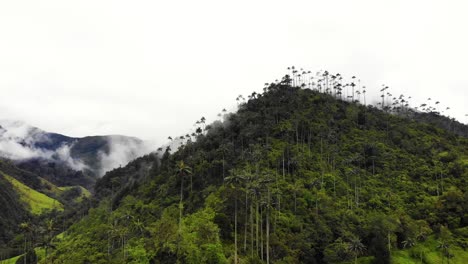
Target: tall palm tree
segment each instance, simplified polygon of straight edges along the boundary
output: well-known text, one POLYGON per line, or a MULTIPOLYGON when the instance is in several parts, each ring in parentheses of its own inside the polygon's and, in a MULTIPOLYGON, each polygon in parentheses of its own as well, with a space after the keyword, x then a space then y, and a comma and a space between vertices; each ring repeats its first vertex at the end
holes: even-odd
POLYGON ((366 107, 366 86, 361 87, 363 88, 363 93, 362 91, 363 94, 364 104, 366 107))
POLYGON ((439 240, 439 245, 437 247, 442 250, 442 255, 443 253, 442 259, 442 263, 443 261, 445 256, 447 259, 448 264, 449 262, 450 254, 449 250, 450 248, 450 244, 445 240, 441 240, 440 242, 439 240))
POLYGON ((415 246, 416 242, 416 241, 411 238, 407 238, 406 240, 402 241, 403 248, 410 248, 414 246, 415 246))
MULTIPOLYGON (((184 181, 184 177, 186 177, 188 175, 192 175, 192 171, 190 167, 185 164, 184 161, 179 161, 179 163, 177 165, 177 174, 180 178, 181 183, 180 188, 180 207, 182 211, 183 205, 183 192, 184 186, 183 188, 184 181)), ((181 215, 180 216, 181 218, 181 215)))
POLYGON ((183 189, 184 177, 192 174, 192 169, 183 162, 185 161, 179 161, 177 164, 176 168, 177 174, 179 176, 181 183, 180 188, 180 192, 179 213, 179 221, 178 240, 177 253, 177 257, 179 260, 180 245, 181 233, 182 225, 183 205, 183 189))
POLYGON ((355 258, 355 264, 359 263, 357 261, 358 256, 365 250, 365 246, 364 246, 359 238, 353 238, 348 244, 348 250, 354 254, 355 258))
POLYGON ((46 235, 45 240, 43 244, 45 249, 45 258, 47 259, 48 254, 48 250, 49 248, 53 247, 53 245, 52 243, 54 238, 53 233, 56 230, 54 220, 52 219, 50 219, 46 221, 46 235))
POLYGON ((200 124, 204 125, 203 126, 203 130, 207 129, 206 128, 206 118, 205 117, 201 117, 200 122, 200 124))
POLYGON ((241 172, 237 170, 232 170, 229 176, 225 178, 225 182, 232 188, 234 189, 235 210, 235 218, 234 223, 235 229, 234 234, 235 232, 235 242, 234 263, 237 264, 238 262, 238 258, 237 254, 238 250, 237 241, 237 199, 238 201, 237 192, 238 188, 239 188, 244 180, 244 177, 243 177, 241 172))
POLYGON ((24 264, 28 263, 27 262, 28 243, 28 237, 30 236, 31 230, 32 232, 31 226, 29 222, 23 222, 20 224, 20 228, 23 232, 24 242, 24 264))

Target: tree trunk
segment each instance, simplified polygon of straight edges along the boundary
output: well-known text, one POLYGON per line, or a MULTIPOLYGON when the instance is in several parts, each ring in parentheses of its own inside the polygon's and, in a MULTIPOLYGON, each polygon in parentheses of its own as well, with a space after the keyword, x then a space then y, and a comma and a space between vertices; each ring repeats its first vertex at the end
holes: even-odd
POLYGON ((250 206, 250 220, 251 242, 251 256, 253 259, 253 255, 254 249, 253 251, 254 245, 254 231, 253 210, 253 203, 251 203, 250 206))
POLYGON ((440 176, 441 182, 441 192, 443 196, 444 190, 444 182, 443 175, 441 172, 440 176))
POLYGON ((259 217, 258 219, 259 214, 258 201, 258 196, 256 199, 256 251, 258 256, 259 248, 259 217))
POLYGON ((181 177, 180 197, 179 210, 179 230, 180 232, 181 224, 183 209, 183 177, 181 177))
POLYGON ((269 189, 268 192, 268 199, 267 203, 266 220, 266 260, 267 264, 268 264, 270 263, 269 258, 270 260, 269 253, 269 234, 270 230, 269 215, 270 202, 270 198, 269 189))
POLYGON ((388 249, 390 255, 391 253, 391 243, 390 236, 390 232, 388 232, 388 249))
POLYGON ((237 245, 237 199, 235 199, 235 255, 234 253, 235 258, 234 263, 237 264, 238 257, 237 256, 237 250, 238 252, 237 245))
POLYGON ((245 213, 244 230, 244 254, 246 254, 247 250, 247 232, 248 214, 248 206, 247 208, 248 203, 248 199, 247 190, 245 192, 245 213))
POLYGON ((263 235, 263 209, 264 208, 260 207, 260 252, 261 260, 264 260, 264 252, 263 235))
POLYGON ((297 203, 297 191, 298 190, 294 189, 294 212, 296 215, 297 203))
POLYGON ((285 163, 284 150, 283 153, 282 166, 282 170, 283 180, 285 180, 285 163))
POLYGON ((372 170, 373 174, 372 174, 374 177, 375 173, 375 160, 373 157, 372 162, 372 167, 373 165, 372 170))
POLYGON ((323 173, 324 175, 323 166, 323 139, 321 136, 320 147, 320 160, 321 176, 321 189, 323 185, 323 173))
POLYGON ((179 257, 180 248, 181 232, 182 223, 183 205, 183 175, 181 178, 181 188, 180 193, 179 212, 179 221, 178 234, 177 249, 176 253, 177 259, 177 263, 179 263, 180 262, 179 257))

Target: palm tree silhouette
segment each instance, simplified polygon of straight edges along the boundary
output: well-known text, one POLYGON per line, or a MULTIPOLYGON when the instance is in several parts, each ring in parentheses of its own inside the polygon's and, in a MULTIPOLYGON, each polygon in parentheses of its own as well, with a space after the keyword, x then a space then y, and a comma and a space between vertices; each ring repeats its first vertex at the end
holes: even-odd
POLYGON ((179 176, 181 183, 180 188, 180 192, 179 213, 179 223, 178 236, 177 257, 179 260, 180 245, 182 226, 183 205, 183 187, 184 177, 187 175, 191 175, 192 171, 190 167, 185 164, 184 161, 180 161, 177 164, 176 169, 177 175, 179 176))
POLYGON ((348 250, 354 254, 355 258, 355 264, 359 263, 357 261, 358 256, 365 250, 365 247, 359 238, 352 238, 348 245, 348 250))
POLYGON ((442 260, 443 262, 445 256, 447 259, 448 264, 449 263, 450 255, 449 248, 450 250, 450 244, 445 240, 441 240, 440 242, 439 240, 439 245, 436 247, 442 250, 442 260))
POLYGON ((241 172, 236 170, 231 170, 231 175, 225 178, 225 182, 229 184, 234 190, 235 208, 235 218, 234 222, 235 228, 234 234, 235 232, 235 246, 234 259, 234 263, 237 264, 238 262, 238 258, 237 254, 238 250, 237 241, 237 199, 238 201, 237 193, 237 189, 241 184, 244 180, 244 177, 243 177, 241 172))
POLYGON ((192 175, 192 169, 183 162, 185 161, 179 161, 176 168, 177 172, 177 174, 179 177, 181 182, 180 189, 180 200, 179 207, 180 211, 179 220, 179 224, 181 224, 182 215, 183 205, 183 191, 184 177, 188 175, 192 175))

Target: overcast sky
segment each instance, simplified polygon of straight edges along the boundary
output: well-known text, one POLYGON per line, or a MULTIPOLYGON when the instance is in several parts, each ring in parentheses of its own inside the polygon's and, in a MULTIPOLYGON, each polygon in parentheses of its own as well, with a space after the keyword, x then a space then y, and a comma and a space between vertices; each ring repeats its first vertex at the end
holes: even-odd
POLYGON ((357 75, 369 89, 379 89, 382 84, 390 85, 393 94, 405 93, 421 100, 431 97, 454 109, 449 114, 466 123, 468 95, 468 24, 468 1, 380 1, 376 0, 360 1, 253 1, 192 1, 68 1, 0 1, 0 118, 23 120, 42 129, 74 136, 105 134, 122 134, 155 140, 161 145, 169 135, 174 136, 185 134, 202 115, 211 122, 223 108, 234 108, 238 94, 248 95, 254 90, 261 91, 264 83, 279 79, 286 73, 286 67, 293 65, 312 71, 327 70, 348 76, 357 75))

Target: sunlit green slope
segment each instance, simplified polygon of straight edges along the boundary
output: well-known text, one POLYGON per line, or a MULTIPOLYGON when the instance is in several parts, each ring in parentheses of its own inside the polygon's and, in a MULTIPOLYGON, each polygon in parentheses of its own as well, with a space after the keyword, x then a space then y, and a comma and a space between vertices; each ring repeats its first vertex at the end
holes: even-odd
POLYGON ((54 210, 55 209, 61 211, 64 209, 63 204, 56 200, 25 185, 12 177, 2 173, 0 174, 12 184, 18 193, 21 201, 24 202, 31 213, 38 215, 46 211, 54 210))

